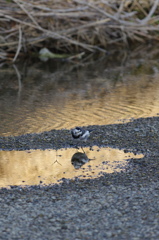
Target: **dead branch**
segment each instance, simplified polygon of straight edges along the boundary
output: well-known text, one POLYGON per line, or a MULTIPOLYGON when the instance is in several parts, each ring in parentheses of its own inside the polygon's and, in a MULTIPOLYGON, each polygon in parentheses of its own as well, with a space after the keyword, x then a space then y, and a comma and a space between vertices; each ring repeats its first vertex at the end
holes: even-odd
POLYGON ((11 2, 0 0, 0 31, 1 35, 0 42, 0 59, 7 59, 10 51, 16 53, 11 61, 16 61, 20 55, 24 50, 24 43, 25 45, 25 49, 40 48, 44 46, 61 52, 78 52, 87 51, 91 52, 98 51, 106 51, 109 44, 117 44, 115 43, 128 44, 129 40, 144 42, 147 39, 154 39, 158 40, 159 26, 158 22, 159 20, 159 0, 151 1, 153 0, 140 0, 136 1, 130 0, 129 1, 123 0, 98 0, 100 1, 90 0, 86 1, 80 0, 61 1, 57 0, 40 1, 14 0, 11 2))

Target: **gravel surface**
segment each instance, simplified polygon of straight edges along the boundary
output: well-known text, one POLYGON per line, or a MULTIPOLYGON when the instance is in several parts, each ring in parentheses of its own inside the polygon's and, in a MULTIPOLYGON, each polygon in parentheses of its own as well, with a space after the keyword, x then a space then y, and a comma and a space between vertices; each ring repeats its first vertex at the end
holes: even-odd
MULTIPOLYGON (((138 119, 131 122, 104 126, 92 126, 87 127, 94 130, 90 138, 89 143, 83 144, 83 146, 89 145, 108 146, 120 148, 137 153, 143 153, 145 157, 141 159, 132 159, 126 171, 120 173, 106 174, 98 179, 86 180, 70 180, 64 179, 62 184, 50 186, 32 186, 24 188, 18 187, 11 187, 11 189, 0 189, 0 225, 1 239, 66 239, 70 240, 87 239, 112 239, 116 240, 141 239, 148 240, 155 239, 159 239, 159 117, 154 118, 138 119)), ((16 137, 0 138, 0 148, 4 150, 10 150, 15 149, 20 150, 34 148, 57 148, 74 146, 68 130, 63 130, 57 131, 53 131, 40 134, 32 134, 16 137), (60 143, 58 140, 60 135, 60 143)))

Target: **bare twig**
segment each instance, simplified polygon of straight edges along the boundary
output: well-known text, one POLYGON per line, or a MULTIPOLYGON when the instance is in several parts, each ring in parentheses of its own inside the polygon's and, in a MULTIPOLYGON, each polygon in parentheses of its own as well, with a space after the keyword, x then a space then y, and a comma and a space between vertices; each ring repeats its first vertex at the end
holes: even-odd
POLYGON ((13 21, 20 23, 24 25, 26 25, 39 30, 44 32, 49 37, 57 39, 63 39, 71 43, 72 44, 83 47, 85 49, 90 50, 88 51, 93 51, 94 47, 95 49, 96 47, 86 44, 81 43, 75 40, 69 39, 66 37, 59 34, 58 33, 47 30, 40 27, 27 22, 25 22, 21 20, 15 18, 7 15, 5 15, 5 17, 11 20, 15 20, 13 21))
POLYGON ((115 14, 117 19, 118 19, 123 10, 124 6, 124 4, 125 0, 122 0, 119 8, 116 14, 115 14))
POLYGON ((18 91, 18 99, 20 96, 22 87, 21 80, 21 74, 20 74, 18 69, 16 65, 14 63, 13 66, 17 75, 18 79, 19 90, 18 91))
POLYGON ((12 0, 25 12, 32 21, 37 27, 40 27, 36 20, 34 18, 24 7, 22 3, 20 4, 18 0, 12 0))
POLYGON ((22 32, 20 24, 19 27, 19 38, 18 47, 15 55, 13 59, 13 62, 15 62, 19 54, 22 44, 21 45, 22 39, 22 32))
MULTIPOLYGON (((136 41, 145 41, 145 39, 158 39, 159 27, 159 14, 156 10, 159 6, 159 0, 151 1, 153 2, 153 6, 146 0, 146 7, 136 0, 123 0, 119 1, 101 0, 91 0, 87 1, 81 0, 57 1, 48 0, 46 1, 41 0, 37 1, 31 0, 12 0, 9 5, 5 0, 0 0, 0 32, 1 36, 0 43, 0 52, 6 53, 5 56, 11 58, 11 55, 7 55, 8 52, 15 52, 15 55, 12 61, 16 61, 21 51, 24 51, 24 43, 22 49, 22 45, 25 39, 25 44, 28 50, 32 46, 36 48, 43 47, 43 41, 47 46, 52 46, 58 51, 78 53, 86 50, 90 52, 99 51, 105 51, 107 44, 114 44, 119 42, 124 44, 128 44, 128 40, 132 39, 136 41), (138 16, 144 16, 142 20, 138 16), (148 7, 150 10, 148 14, 147 13, 148 7)), ((0 54, 0 59, 5 59, 4 54, 0 54)))
POLYGON ((154 3, 154 4, 151 9, 149 13, 144 19, 139 22, 142 24, 146 24, 150 19, 156 10, 156 9, 159 4, 159 0, 156 0, 154 3))
POLYGON ((90 27, 95 27, 99 25, 101 26, 102 25, 110 21, 110 20, 111 19, 108 18, 104 19, 97 21, 94 22, 94 21, 87 24, 86 24, 72 28, 70 28, 67 30, 63 30, 61 33, 69 34, 74 32, 77 31, 89 28, 90 27))

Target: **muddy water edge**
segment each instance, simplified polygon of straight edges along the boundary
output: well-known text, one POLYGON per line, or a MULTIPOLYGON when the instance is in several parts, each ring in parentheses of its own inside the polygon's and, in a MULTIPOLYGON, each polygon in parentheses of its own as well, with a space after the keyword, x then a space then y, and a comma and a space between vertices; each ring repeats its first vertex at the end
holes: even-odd
MULTIPOLYGON (((75 179, 71 180, 63 179, 63 183, 57 185, 21 187, 12 186, 11 189, 0 189, 0 210, 1 222, 0 227, 1 239, 52 239, 53 235, 55 239, 115 239, 119 240, 124 239, 158 239, 159 233, 159 165, 158 161, 159 157, 159 117, 149 117, 145 116, 144 118, 132 119, 127 123, 122 122, 114 124, 87 126, 94 130, 88 142, 80 144, 84 147, 89 147, 90 145, 103 146, 122 149, 138 154, 143 153, 144 157, 140 159, 131 159, 129 164, 125 171, 118 173, 106 174, 96 179, 75 179)), ((55 149, 75 147, 75 144, 71 138, 69 129, 65 130, 55 129, 38 133, 32 133, 16 136, 0 136, 0 149, 4 150, 55 149)), ((12 86, 16 89, 16 86, 12 86)))

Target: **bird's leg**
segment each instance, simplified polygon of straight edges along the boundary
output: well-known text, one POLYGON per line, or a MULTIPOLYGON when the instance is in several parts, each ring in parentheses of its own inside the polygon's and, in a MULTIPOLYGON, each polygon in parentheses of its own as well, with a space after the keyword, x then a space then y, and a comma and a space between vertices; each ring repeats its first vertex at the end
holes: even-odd
POLYGON ((80 147, 77 146, 77 145, 76 143, 75 147, 78 151, 80 147))
POLYGON ((85 155, 86 155, 84 150, 82 146, 81 148, 82 150, 85 155))
MULTIPOLYGON (((81 148, 82 150, 85 155, 87 156, 82 146, 81 148)), ((91 160, 95 160, 95 158, 91 159, 89 157, 89 162, 91 160)))

